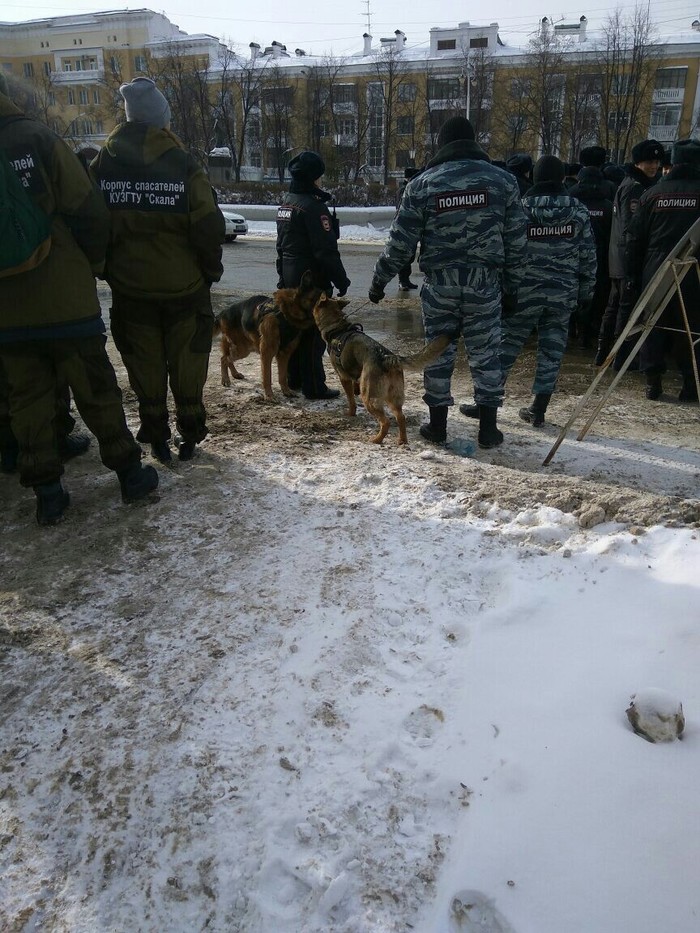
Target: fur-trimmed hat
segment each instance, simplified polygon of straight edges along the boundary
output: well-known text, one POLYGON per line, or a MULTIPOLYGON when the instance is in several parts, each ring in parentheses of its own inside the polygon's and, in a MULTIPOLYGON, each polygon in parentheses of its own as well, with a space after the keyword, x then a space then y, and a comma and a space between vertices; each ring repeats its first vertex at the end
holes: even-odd
POLYGON ((636 144, 631 150, 632 161, 635 165, 644 161, 651 161, 655 160, 662 161, 664 156, 664 150, 662 144, 653 139, 647 139, 636 144))
POLYGON ((586 147, 581 149, 579 155, 579 160, 582 166, 587 167, 595 167, 602 168, 606 161, 606 151, 604 147, 598 145, 586 147))
POLYGON ((166 98, 156 86, 153 80, 143 76, 135 77, 130 83, 122 84, 119 90, 125 102, 125 111, 128 122, 142 122, 161 129, 170 124, 171 116, 170 107, 166 98))
POLYGON ((517 153, 506 160, 505 164, 508 171, 516 175, 524 176, 531 172, 533 167, 533 161, 530 155, 526 153, 517 153))
POLYGON ((475 132, 469 120, 465 117, 458 115, 447 119, 440 129, 438 136, 438 145, 440 148, 452 142, 460 140, 475 140, 475 132))
POLYGON ((319 154, 311 150, 305 150, 300 153, 288 163, 288 170, 291 176, 295 178, 303 177, 313 182, 325 173, 325 163, 319 154))
POLYGON ((563 184, 565 173, 564 163, 559 159, 552 155, 544 155, 535 164, 533 171, 533 183, 538 184, 549 182, 554 183, 563 184))
POLYGON ((700 164, 700 141, 693 139, 686 139, 675 142, 672 149, 672 155, 671 160, 673 165, 680 164, 700 164))

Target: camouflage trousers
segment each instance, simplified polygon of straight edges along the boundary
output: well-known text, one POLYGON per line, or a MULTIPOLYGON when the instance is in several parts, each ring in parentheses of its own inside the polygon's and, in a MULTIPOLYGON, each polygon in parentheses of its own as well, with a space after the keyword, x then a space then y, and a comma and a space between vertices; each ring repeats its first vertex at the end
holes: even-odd
POLYGON ((131 298, 114 293, 111 314, 111 332, 126 368, 130 384, 138 399, 141 426, 137 434, 137 440, 152 444, 166 441, 171 436, 167 400, 168 382, 175 402, 177 427, 183 440, 197 443, 207 436, 206 415, 203 399, 213 332, 213 317, 209 292, 207 288, 187 298, 166 301, 131 298))
POLYGON ((569 336, 569 323, 576 306, 574 302, 569 303, 543 302, 541 295, 533 294, 522 288, 519 293, 518 310, 504 319, 501 349, 501 361, 505 380, 533 330, 537 331, 536 371, 532 389, 533 394, 551 394, 554 390, 569 336))
POLYGON ((140 461, 141 451, 126 424, 122 403, 122 397, 113 368, 105 350, 106 339, 102 334, 91 337, 38 341, 0 346, 0 358, 9 387, 9 405, 11 428, 19 447, 18 467, 21 485, 29 487, 57 481, 64 472, 59 454, 57 435, 57 394, 66 384, 70 387, 77 407, 86 425, 98 440, 102 462, 107 468, 118 471, 140 461))
POLYGON ((453 335, 454 339, 439 358, 427 366, 424 372, 424 401, 431 407, 450 406, 455 403, 451 393, 451 380, 454 369, 459 336, 463 338, 474 386, 474 398, 477 404, 496 408, 503 404, 504 384, 499 353, 501 344, 501 294, 500 279, 497 272, 483 267, 476 267, 459 273, 434 274, 422 287, 421 294, 423 323, 427 342, 444 334, 453 335), (458 284, 449 282, 452 275, 461 279, 458 284))

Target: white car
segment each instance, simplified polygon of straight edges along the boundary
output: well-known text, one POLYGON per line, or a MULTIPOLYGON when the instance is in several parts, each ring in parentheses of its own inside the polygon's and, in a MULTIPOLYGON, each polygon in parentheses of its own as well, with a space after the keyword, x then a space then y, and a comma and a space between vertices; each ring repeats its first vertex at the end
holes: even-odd
POLYGON ((219 207, 225 219, 225 238, 226 242, 231 242, 235 240, 238 235, 244 235, 248 233, 248 227, 247 222, 242 215, 234 211, 225 205, 219 207))

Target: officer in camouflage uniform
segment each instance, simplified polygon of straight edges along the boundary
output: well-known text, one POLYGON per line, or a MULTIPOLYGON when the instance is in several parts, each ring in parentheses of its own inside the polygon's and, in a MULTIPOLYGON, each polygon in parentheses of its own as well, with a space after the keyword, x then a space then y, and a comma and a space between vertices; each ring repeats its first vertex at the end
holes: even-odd
POLYGON ((420 267, 426 278, 421 293, 424 330, 427 341, 446 334, 454 336, 450 346, 424 373, 425 400, 430 409, 430 423, 420 427, 421 436, 434 443, 445 442, 448 407, 454 404, 450 389, 459 335, 464 339, 480 412, 479 444, 483 449, 501 445, 504 436, 497 428, 497 409, 502 403, 504 391, 499 354, 501 338, 501 293, 513 294, 521 283, 525 253, 525 222, 516 180, 508 173, 491 165, 485 152, 476 144, 471 124, 463 116, 448 119, 439 133, 439 151, 421 174, 407 185, 398 214, 392 225, 387 245, 376 264, 369 296, 374 303, 382 299, 386 284, 405 264, 421 241, 420 267))
POLYGON ((520 410, 520 418, 536 426, 542 425, 547 407, 555 387, 567 341, 571 316, 580 307, 590 305, 596 282, 596 246, 587 209, 579 200, 568 195, 564 186, 565 171, 563 163, 555 156, 544 156, 536 163, 533 173, 534 185, 523 200, 527 221, 527 257, 525 277, 518 293, 517 310, 504 319, 501 359, 506 378, 533 329, 537 329, 538 341, 536 372, 533 388, 534 399, 531 405, 520 410))
POLYGON ((112 289, 111 333, 124 361, 131 385, 138 398, 141 424, 137 439, 151 444, 151 453, 161 462, 171 461, 167 390, 169 380, 180 434, 179 459, 188 461, 208 432, 203 398, 213 331, 210 287, 223 273, 221 245, 225 236, 225 223, 206 176, 169 128, 171 111, 165 98, 149 78, 139 77, 119 89, 125 101, 127 123, 116 127, 90 168, 111 214, 111 234, 104 273, 112 289))
POLYGON ((19 448, 17 465, 22 486, 33 487, 37 498, 36 521, 45 526, 60 522, 70 499, 61 482, 63 470, 57 435, 56 410, 58 393, 68 384, 83 420, 98 440, 103 464, 118 474, 124 501, 145 498, 159 483, 155 469, 140 466, 141 451, 127 427, 115 374, 105 350, 105 330, 95 286, 94 272, 102 269, 109 228, 108 213, 77 159, 62 140, 42 123, 26 118, 10 100, 4 76, 0 75, 0 146, 37 206, 51 218, 51 247, 45 259, 33 269, 0 278, 0 360, 9 388, 9 409, 12 431, 19 448))

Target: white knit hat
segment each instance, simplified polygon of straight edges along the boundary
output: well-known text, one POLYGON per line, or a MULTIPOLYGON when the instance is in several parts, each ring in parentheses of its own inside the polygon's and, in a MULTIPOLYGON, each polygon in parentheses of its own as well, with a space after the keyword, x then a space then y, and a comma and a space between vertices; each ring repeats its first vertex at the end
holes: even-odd
POLYGON ((162 129, 171 121, 171 112, 168 102, 151 78, 140 76, 135 78, 129 83, 121 85, 120 92, 124 99, 127 122, 142 122, 162 129))

